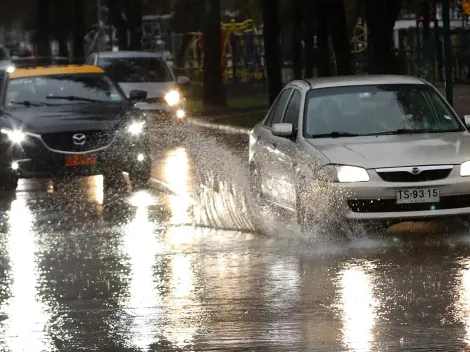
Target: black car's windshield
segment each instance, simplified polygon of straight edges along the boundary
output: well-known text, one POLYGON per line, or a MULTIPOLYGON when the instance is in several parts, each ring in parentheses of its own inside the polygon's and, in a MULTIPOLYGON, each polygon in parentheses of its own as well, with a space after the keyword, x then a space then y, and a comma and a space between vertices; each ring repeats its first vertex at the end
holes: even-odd
POLYGON ((100 58, 98 64, 106 71, 109 76, 117 82, 168 82, 174 80, 165 62, 161 58, 143 57, 120 57, 118 58, 100 58))
POLYGON ((8 108, 37 106, 39 105, 68 104, 80 102, 109 103, 121 103, 124 99, 111 80, 106 75, 100 74, 89 74, 70 74, 29 77, 14 78, 10 81, 7 93, 7 104, 8 108))
POLYGON ((430 87, 420 84, 413 85, 407 84, 389 84, 385 85, 350 86, 312 90, 308 93, 304 121, 304 137, 322 137, 330 135, 337 131, 357 135, 393 134, 461 131, 464 130, 454 113, 445 103, 441 97, 430 87))

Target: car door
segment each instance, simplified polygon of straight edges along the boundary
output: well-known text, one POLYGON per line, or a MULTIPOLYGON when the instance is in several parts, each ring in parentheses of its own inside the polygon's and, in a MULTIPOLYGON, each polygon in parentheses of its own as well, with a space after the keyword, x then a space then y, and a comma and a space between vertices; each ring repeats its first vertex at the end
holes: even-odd
MULTIPOLYGON (((294 164, 297 158, 297 145, 295 137, 291 138, 272 136, 273 145, 272 146, 272 155, 274 156, 272 160, 275 184, 277 191, 276 203, 281 206, 295 211, 296 198, 295 200, 295 181, 294 164)), ((298 131, 302 100, 302 94, 299 89, 294 88, 282 117, 281 123, 289 123, 293 125, 294 136, 298 131)))
POLYGON ((276 142, 276 138, 271 131, 271 127, 273 124, 281 122, 288 102, 292 93, 292 88, 289 87, 283 90, 280 94, 275 105, 260 129, 257 137, 258 141, 259 151, 257 161, 261 179, 261 185, 263 197, 275 203, 278 196, 279 191, 277 188, 276 176, 279 172, 274 167, 274 162, 277 157, 276 142))

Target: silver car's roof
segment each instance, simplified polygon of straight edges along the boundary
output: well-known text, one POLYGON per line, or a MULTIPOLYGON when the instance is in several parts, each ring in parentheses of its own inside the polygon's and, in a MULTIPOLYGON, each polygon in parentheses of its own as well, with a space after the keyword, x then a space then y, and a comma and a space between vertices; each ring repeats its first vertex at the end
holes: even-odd
POLYGON ((305 80, 314 88, 340 87, 345 86, 367 85, 386 84, 426 84, 425 82, 418 78, 412 76, 396 75, 358 75, 356 76, 336 76, 319 78, 307 79, 305 80))
POLYGON ((152 52, 130 51, 110 51, 106 52, 100 52, 96 54, 98 54, 100 58, 162 58, 162 56, 157 53, 152 52))

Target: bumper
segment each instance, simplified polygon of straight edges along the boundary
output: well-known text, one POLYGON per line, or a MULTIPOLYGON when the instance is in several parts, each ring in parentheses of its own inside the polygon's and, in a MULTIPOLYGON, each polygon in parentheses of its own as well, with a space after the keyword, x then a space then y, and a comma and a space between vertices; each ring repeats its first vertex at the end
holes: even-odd
POLYGON ((186 112, 184 104, 178 104, 177 106, 171 107, 166 104, 153 103, 139 102, 134 105, 134 107, 145 112, 153 114, 157 120, 169 121, 173 121, 177 122, 182 120, 186 117, 186 112))
POLYGON ((148 167, 151 163, 150 156, 150 150, 147 136, 143 136, 140 140, 128 138, 115 138, 112 143, 97 150, 86 152, 71 152, 51 150, 42 140, 39 136, 29 136, 21 147, 7 147, 7 152, 0 161, 1 171, 15 172, 19 178, 63 177, 100 175, 109 172, 114 172, 125 171, 130 172, 148 167), (88 163, 88 165, 70 166, 66 166, 66 159, 72 155, 81 157, 86 156, 93 156, 93 163, 88 163))
POLYGON ((459 168, 455 167, 446 179, 432 181, 399 183, 383 181, 377 174, 371 175, 371 180, 367 182, 344 184, 337 183, 328 185, 328 191, 335 200, 335 212, 340 212, 345 219, 356 220, 419 220, 446 217, 470 215, 470 177, 461 177, 459 168), (425 203, 397 204, 397 190, 428 188, 439 188, 440 202, 425 203))

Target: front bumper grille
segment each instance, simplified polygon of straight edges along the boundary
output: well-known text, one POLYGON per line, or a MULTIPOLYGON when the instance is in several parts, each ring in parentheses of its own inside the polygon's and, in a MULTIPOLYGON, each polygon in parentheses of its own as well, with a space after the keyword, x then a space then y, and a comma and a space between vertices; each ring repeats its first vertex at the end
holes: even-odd
POLYGON ((144 100, 146 103, 155 104, 167 104, 166 99, 165 101, 164 97, 154 97, 152 98, 148 98, 144 100))
POLYGON ((434 170, 426 170, 417 175, 411 173, 406 171, 382 172, 377 172, 377 173, 381 179, 387 182, 422 182, 429 181, 440 180, 444 179, 448 177, 452 170, 453 169, 436 169, 434 170))
POLYGON ((457 196, 444 196, 440 198, 440 202, 432 203, 397 204, 395 199, 371 199, 349 200, 348 205, 351 211, 355 213, 376 213, 399 212, 428 211, 437 210, 454 209, 470 207, 470 195, 459 195, 457 196))
POLYGON ((103 148, 109 145, 112 141, 114 137, 114 133, 110 131, 84 131, 82 132, 73 132, 57 133, 45 134, 41 136, 44 142, 50 149, 68 152, 84 152, 103 148), (78 134, 83 134, 85 138, 83 145, 75 145, 73 136, 78 134))

